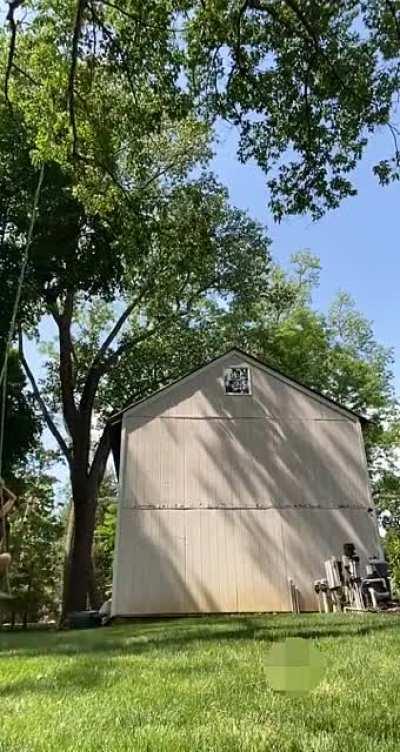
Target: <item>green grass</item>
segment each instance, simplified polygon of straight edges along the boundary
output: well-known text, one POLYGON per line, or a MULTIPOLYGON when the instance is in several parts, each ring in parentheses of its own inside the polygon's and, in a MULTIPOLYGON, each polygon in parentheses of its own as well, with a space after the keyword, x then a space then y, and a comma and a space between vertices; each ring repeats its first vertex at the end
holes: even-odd
POLYGON ((184 751, 276 752, 400 752, 400 616, 279 615, 275 616, 223 617, 133 623, 104 629, 76 632, 0 634, 0 752, 177 752, 184 751), (289 636, 301 636, 312 640, 329 662, 325 678, 314 691, 304 696, 290 696, 272 691, 267 681, 265 659, 273 642, 289 636))

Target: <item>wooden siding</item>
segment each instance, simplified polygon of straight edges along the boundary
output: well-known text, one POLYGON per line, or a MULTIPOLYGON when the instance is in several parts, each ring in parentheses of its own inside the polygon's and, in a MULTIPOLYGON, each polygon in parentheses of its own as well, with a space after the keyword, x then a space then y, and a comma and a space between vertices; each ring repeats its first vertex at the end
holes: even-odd
POLYGON ((312 581, 324 575, 323 560, 332 555, 340 555, 344 542, 355 541, 363 561, 380 550, 376 524, 368 509, 372 506, 360 423, 352 416, 250 362, 252 381, 252 396, 225 396, 223 386, 223 367, 246 362, 245 358, 230 354, 162 394, 129 410, 124 416, 122 433, 119 516, 115 558, 112 614, 123 615, 290 610, 287 577, 292 577, 301 594, 302 609, 314 611, 316 604, 312 581))
POLYGON ((288 577, 292 577, 300 592, 302 610, 316 610, 316 601, 312 581, 324 575, 323 561, 331 555, 341 555, 344 542, 355 541, 363 566, 368 556, 379 553, 379 544, 375 528, 367 511, 354 509, 338 510, 297 509, 275 510, 149 510, 125 509, 123 513, 124 529, 120 544, 113 613, 123 615, 277 611, 290 611, 288 577))
POLYGON ((343 420, 296 420, 281 422, 264 418, 221 419, 165 418, 131 418, 128 422, 128 441, 126 471, 122 504, 129 507, 158 508, 208 508, 279 507, 306 505, 330 508, 346 505, 369 506, 370 502, 357 424, 343 420))

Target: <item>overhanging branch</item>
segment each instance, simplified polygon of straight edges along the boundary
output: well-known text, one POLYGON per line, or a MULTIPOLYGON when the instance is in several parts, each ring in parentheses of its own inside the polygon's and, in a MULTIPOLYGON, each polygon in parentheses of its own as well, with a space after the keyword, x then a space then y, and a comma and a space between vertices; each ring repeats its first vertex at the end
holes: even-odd
POLYGON ((96 355, 89 370, 85 383, 80 403, 80 411, 91 411, 95 395, 99 381, 108 366, 108 359, 105 358, 107 352, 115 340, 131 314, 143 299, 149 286, 145 285, 135 298, 124 310, 103 342, 96 355))
POLYGON ((69 116, 73 139, 73 156, 76 156, 78 140, 75 109, 75 80, 77 67, 79 48, 79 41, 81 33, 84 12, 86 4, 86 0, 77 0, 74 24, 72 43, 71 61, 68 80, 67 97, 69 116))
POLYGON ((21 329, 19 329, 19 352, 20 360, 29 381, 31 385, 34 396, 41 410, 44 419, 48 428, 56 440, 59 447, 66 459, 69 465, 71 465, 71 454, 66 442, 57 427, 49 412, 41 394, 33 374, 25 357, 23 347, 23 337, 21 329))

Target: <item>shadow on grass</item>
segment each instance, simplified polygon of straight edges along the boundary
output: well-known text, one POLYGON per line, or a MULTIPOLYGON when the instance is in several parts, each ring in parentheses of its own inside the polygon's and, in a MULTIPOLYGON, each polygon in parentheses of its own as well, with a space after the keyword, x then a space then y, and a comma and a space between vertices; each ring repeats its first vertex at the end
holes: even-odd
MULTIPOLYGON (((23 635, 7 635, 11 638, 0 653, 1 658, 19 658, 76 657, 76 661, 58 664, 54 671, 28 677, 2 685, 0 677, 0 697, 16 697, 27 693, 64 695, 71 692, 80 693, 109 687, 111 672, 120 674, 123 670, 123 664, 114 662, 115 658, 150 656, 154 658, 178 656, 180 652, 190 648, 197 650, 210 645, 221 646, 239 641, 254 641, 270 643, 290 637, 314 639, 361 637, 390 630, 395 631, 400 635, 398 620, 388 618, 384 622, 372 619, 366 623, 352 621, 352 617, 334 619, 330 618, 326 623, 310 624, 307 619, 297 618, 295 623, 291 623, 290 617, 280 621, 257 617, 225 617, 201 624, 198 620, 184 623, 172 622, 152 624, 126 625, 105 630, 90 630, 83 632, 70 632, 48 635, 45 644, 41 636, 39 646, 32 635, 23 639, 23 635)), ((129 666, 129 672, 135 671, 132 662, 129 666)), ((206 661, 205 669, 210 672, 210 667, 206 661)), ((167 670, 175 670, 172 666, 167 670)))
POLYGON ((120 626, 103 629, 54 633, 44 640, 42 636, 38 639, 32 636, 6 634, 0 644, 0 658, 15 657, 27 658, 54 655, 65 656, 103 654, 140 655, 153 650, 181 650, 196 644, 251 640, 274 642, 290 637, 301 637, 305 639, 316 639, 357 637, 388 630, 398 630, 400 626, 400 619, 386 618, 384 622, 372 619, 366 623, 352 621, 354 617, 337 617, 338 621, 331 618, 326 622, 310 625, 308 621, 297 618, 295 624, 290 624, 290 617, 278 622, 272 617, 268 624, 266 617, 224 617, 203 623, 199 619, 185 622, 144 623, 120 626))

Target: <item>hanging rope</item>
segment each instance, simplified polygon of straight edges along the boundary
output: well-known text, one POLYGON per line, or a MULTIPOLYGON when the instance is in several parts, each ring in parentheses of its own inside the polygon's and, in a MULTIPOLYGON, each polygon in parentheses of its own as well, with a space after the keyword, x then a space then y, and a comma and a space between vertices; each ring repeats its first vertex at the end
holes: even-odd
MULTIPOLYGON (((0 404, 0 514, 2 529, 1 545, 0 550, 5 548, 7 536, 6 517, 15 502, 15 496, 6 488, 2 477, 5 431, 7 389, 8 361, 10 348, 13 340, 18 312, 25 278, 36 220, 44 174, 44 165, 42 164, 39 174, 33 202, 32 210, 26 243, 24 251, 10 323, 5 344, 4 358, 0 376, 1 393, 0 404), (4 501, 5 490, 9 496, 8 501, 4 501)), ((8 572, 10 560, 10 554, 0 553, 2 558, 1 565, 5 567, 4 577, 6 581, 7 593, 11 592, 8 572)))

